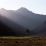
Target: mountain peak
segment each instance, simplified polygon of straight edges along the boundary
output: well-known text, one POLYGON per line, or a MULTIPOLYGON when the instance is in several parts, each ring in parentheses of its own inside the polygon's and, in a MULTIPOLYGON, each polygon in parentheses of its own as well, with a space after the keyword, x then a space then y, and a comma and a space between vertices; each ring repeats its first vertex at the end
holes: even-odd
POLYGON ((24 10, 28 11, 26 10, 30 11, 24 7, 22 7, 17 10, 26 11, 24 10))
POLYGON ((27 10, 25 7, 21 7, 20 9, 26 9, 27 10))
POLYGON ((27 8, 23 7, 20 8, 16 11, 20 13, 26 13, 24 14, 29 13, 33 13, 33 12, 28 10, 27 8))

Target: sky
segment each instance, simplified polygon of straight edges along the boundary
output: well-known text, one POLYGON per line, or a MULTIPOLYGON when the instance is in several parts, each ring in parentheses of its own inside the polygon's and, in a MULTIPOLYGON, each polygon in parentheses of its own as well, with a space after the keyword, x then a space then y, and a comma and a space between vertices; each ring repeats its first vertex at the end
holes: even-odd
POLYGON ((16 10, 20 8, 20 7, 24 7, 31 11, 35 13, 41 14, 45 14, 46 16, 46 0, 0 0, 0 8, 4 8, 8 10, 16 10))

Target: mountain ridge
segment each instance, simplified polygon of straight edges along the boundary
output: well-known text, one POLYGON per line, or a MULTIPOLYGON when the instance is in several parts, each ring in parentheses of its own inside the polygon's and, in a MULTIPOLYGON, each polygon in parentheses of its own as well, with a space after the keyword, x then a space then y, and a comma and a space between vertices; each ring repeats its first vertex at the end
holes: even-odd
MULTIPOLYGON (((11 11, 17 11, 17 10, 26 9, 27 11, 30 11, 31 13, 34 13, 34 14, 45 15, 45 14, 34 13, 33 11, 28 10, 27 8, 24 7, 20 7, 19 9, 16 10, 11 10, 11 11)), ((0 10, 6 10, 5 8, 0 8, 0 10)), ((9 11, 10 11, 10 10, 9 11)))
MULTIPOLYGON (((23 9, 25 9, 25 8, 21 8, 18 13, 18 11, 10 11, 10 10, 6 10, 4 14, 2 13, 3 15, 5 15, 6 17, 19 24, 19 25, 21 25, 22 27, 24 27, 24 28, 28 28, 29 30, 35 29, 36 28, 43 24, 46 19, 46 15, 36 14, 28 11, 27 9, 26 12, 23 12, 23 9), (21 10, 22 9, 22 10, 21 10), (21 12, 20 12, 21 11, 21 12)), ((2 11, 3 12, 3 11, 2 11)))

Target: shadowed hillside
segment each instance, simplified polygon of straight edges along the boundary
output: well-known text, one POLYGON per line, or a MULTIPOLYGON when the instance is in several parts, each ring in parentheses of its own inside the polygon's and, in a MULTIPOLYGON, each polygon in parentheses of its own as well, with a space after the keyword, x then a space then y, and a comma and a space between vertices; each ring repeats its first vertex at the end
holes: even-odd
MULTIPOLYGON (((21 36, 25 36, 26 34, 26 28, 23 27, 16 23, 5 17, 1 16, 0 15, 0 20, 1 20, 0 24, 0 28, 1 32, 0 30, 0 35, 4 35, 2 34, 7 35, 12 35, 21 36)), ((46 20, 42 25, 33 30, 30 31, 30 35, 32 36, 33 35, 42 35, 40 34, 45 35, 46 35, 46 20)))
POLYGON ((14 32, 13 31, 13 30, 4 24, 5 23, 0 22, 0 35, 2 36, 3 35, 7 36, 11 36, 15 35, 16 37, 16 33, 14 32))
POLYGON ((34 28, 35 34, 40 35, 46 35, 46 20, 42 25, 35 29, 34 28))
POLYGON ((23 34, 21 30, 25 31, 24 30, 24 28, 19 25, 16 23, 15 23, 7 18, 2 16, 0 16, 0 35, 10 35, 8 36, 12 35, 10 36, 15 35, 17 36, 24 35, 24 32, 23 34), (20 33, 20 31, 21 31, 21 32, 20 33))

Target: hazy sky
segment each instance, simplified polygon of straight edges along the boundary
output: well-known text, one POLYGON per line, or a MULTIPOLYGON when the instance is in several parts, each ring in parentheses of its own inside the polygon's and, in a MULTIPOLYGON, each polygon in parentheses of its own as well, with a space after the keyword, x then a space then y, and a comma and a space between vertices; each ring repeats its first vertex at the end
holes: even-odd
POLYGON ((8 10, 16 10, 20 8, 20 7, 24 7, 33 12, 41 14, 46 14, 46 0, 0 0, 0 8, 4 8, 8 10))

